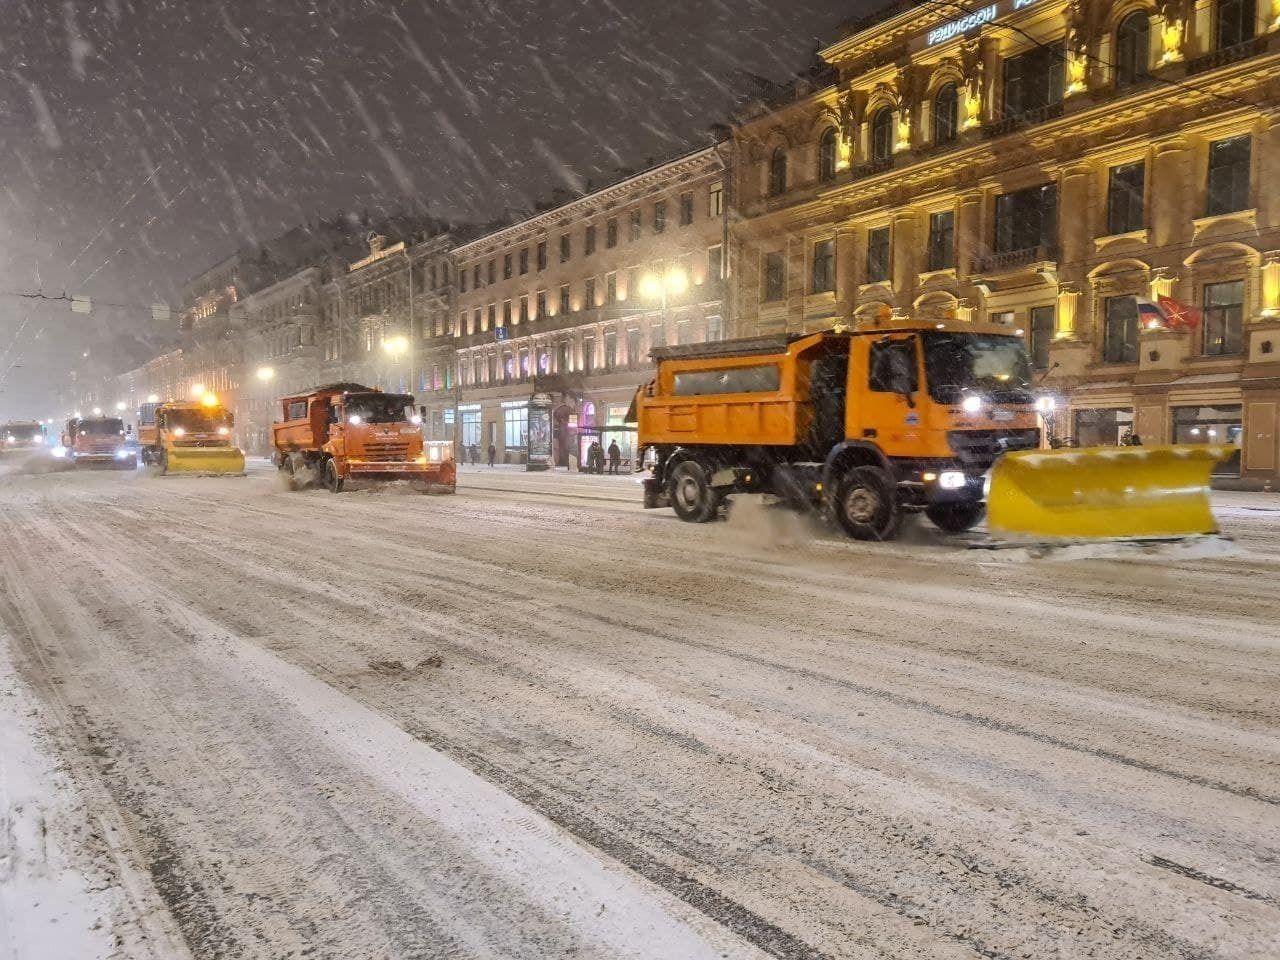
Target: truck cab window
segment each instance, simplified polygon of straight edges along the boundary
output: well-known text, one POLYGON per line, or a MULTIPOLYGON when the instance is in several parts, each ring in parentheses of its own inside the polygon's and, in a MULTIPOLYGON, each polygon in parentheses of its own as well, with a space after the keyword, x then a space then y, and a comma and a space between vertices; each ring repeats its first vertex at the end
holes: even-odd
POLYGON ((915 343, 914 339, 893 341, 885 340, 872 344, 870 350, 870 364, 869 389, 874 392, 894 393, 902 395, 913 394, 918 390, 918 376, 915 343))

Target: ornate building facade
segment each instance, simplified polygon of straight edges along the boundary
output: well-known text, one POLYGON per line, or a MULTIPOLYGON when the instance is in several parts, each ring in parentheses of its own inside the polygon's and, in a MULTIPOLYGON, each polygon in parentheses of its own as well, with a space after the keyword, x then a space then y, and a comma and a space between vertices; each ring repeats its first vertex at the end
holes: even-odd
POLYGON ((628 462, 633 457, 633 436, 622 423, 636 387, 653 373, 648 352, 656 345, 722 338, 727 335, 724 295, 726 218, 723 163, 717 148, 702 148, 458 246, 454 253, 457 270, 457 390, 452 402, 463 447, 485 450, 493 443, 500 461, 517 464, 525 460, 530 400, 536 395, 552 405, 552 463, 561 466, 576 465, 591 441, 617 442, 628 462))
POLYGON ((1006 323, 1027 338, 1041 388, 1060 398, 1053 433, 1081 444, 1114 444, 1131 432, 1143 442, 1228 442, 1240 448, 1221 470, 1253 482, 1275 481, 1280 465, 1277 432, 1280 384, 1280 195, 1270 187, 1280 178, 1280 4, 1274 0, 1121 0, 999 0, 990 4, 902 4, 854 25, 821 53, 826 68, 801 84, 771 92, 738 117, 734 130, 737 264, 736 317, 741 334, 814 329, 888 314, 986 319, 1006 323), (1204 318, 1193 330, 1139 320, 1138 301, 1162 296, 1195 306, 1204 318))

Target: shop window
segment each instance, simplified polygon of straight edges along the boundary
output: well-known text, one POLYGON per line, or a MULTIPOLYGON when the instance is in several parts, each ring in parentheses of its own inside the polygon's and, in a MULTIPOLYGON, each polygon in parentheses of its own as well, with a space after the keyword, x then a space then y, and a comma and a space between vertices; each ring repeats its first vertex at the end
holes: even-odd
POLYGON ((505 408, 503 412, 504 420, 504 446, 506 450, 520 450, 526 447, 527 441, 528 419, 528 406, 523 406, 505 408))
POLYGON ((934 99, 933 106, 933 125, 934 143, 940 145, 955 141, 958 130, 958 113, 959 101, 957 84, 948 83, 939 90, 934 99))
POLYGON ((1055 317, 1055 307, 1051 305, 1033 307, 1030 313, 1030 351, 1034 370, 1048 370, 1050 361, 1050 346, 1054 337, 1055 317))
POLYGON ((1128 408, 1081 409, 1075 412, 1074 437, 1075 445, 1081 447, 1104 446, 1119 446, 1131 436, 1134 421, 1132 410, 1128 408))
POLYGON ((1141 230, 1144 224, 1145 162, 1138 162, 1110 168, 1108 180, 1108 234, 1115 235, 1141 230))
POLYGON ((1243 352, 1244 285, 1242 280, 1205 284, 1203 302, 1203 340, 1202 351, 1204 355, 1231 355, 1243 352))
POLYGON ((1242 407, 1238 405, 1221 405, 1217 406, 1181 406, 1172 408, 1173 442, 1181 444, 1227 444, 1236 448, 1228 458, 1217 465, 1213 472, 1215 476, 1240 476, 1241 452, 1239 448, 1242 440, 1242 407))
POLYGON ((1103 361, 1109 363, 1136 363, 1138 359, 1138 317, 1136 300, 1132 295, 1107 298, 1104 305, 1103 361))
POLYGON ((1148 12, 1137 11, 1124 18, 1119 25, 1116 32, 1115 85, 1118 90, 1133 85, 1147 77, 1150 60, 1150 25, 1148 12))
POLYGON ((836 177, 837 163, 837 132, 835 128, 829 127, 823 133, 819 141, 818 150, 818 181, 825 183, 833 181, 836 177))

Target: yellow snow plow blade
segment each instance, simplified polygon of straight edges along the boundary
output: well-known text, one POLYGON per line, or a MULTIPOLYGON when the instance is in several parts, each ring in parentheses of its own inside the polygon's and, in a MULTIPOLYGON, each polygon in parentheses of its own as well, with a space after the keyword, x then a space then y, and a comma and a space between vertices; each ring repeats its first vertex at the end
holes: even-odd
POLYGON ((188 447, 186 448, 172 448, 166 451, 166 474, 191 474, 212 475, 245 474, 245 458, 242 451, 233 447, 188 447))
POLYGON ((1230 448, 1212 445, 1175 445, 1146 447, 1107 447, 1011 452, 999 457, 992 470, 987 501, 988 527, 993 534, 1027 537, 1075 539, 1121 539, 1172 538, 1217 533, 1209 501, 1210 476, 1214 466, 1231 453, 1230 448))

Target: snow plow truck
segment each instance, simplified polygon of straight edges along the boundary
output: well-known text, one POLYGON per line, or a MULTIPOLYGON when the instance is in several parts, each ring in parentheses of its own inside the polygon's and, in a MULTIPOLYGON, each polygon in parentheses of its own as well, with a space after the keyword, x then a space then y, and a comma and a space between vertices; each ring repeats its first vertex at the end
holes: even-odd
POLYGON ((279 401, 282 419, 273 425, 274 458, 280 470, 291 477, 296 488, 318 483, 337 494, 349 483, 407 481, 424 492, 453 493, 457 485, 452 443, 423 440, 422 418, 416 413, 412 395, 391 394, 356 383, 337 383, 279 401))
POLYGON ((991 536, 1046 540, 1176 538, 1217 532, 1208 501, 1210 472, 1227 451, 1209 446, 1042 449, 1042 417, 1052 402, 1033 393, 1029 358, 1022 335, 1006 326, 961 322, 935 323, 889 320, 881 326, 799 335, 790 334, 654 349, 658 375, 637 392, 631 418, 655 465, 644 483, 646 508, 669 506, 686 522, 709 522, 734 493, 768 493, 799 508, 821 510, 851 537, 867 540, 894 539, 905 515, 923 512, 942 531, 961 534, 979 523, 986 512, 991 536))
POLYGON ((77 468, 90 467, 135 470, 137 466, 137 454, 128 444, 126 427, 122 419, 110 417, 73 418, 67 421, 61 440, 62 446, 59 452, 77 468))
POLYGON ((137 412, 138 440, 144 465, 158 466, 162 475, 245 475, 245 456, 233 441, 234 414, 224 407, 215 395, 207 394, 196 400, 144 404, 137 412))
POLYGON ((40 423, 33 421, 9 421, 0 428, 0 455, 6 453, 23 452, 30 453, 44 449, 46 440, 45 429, 40 423))

